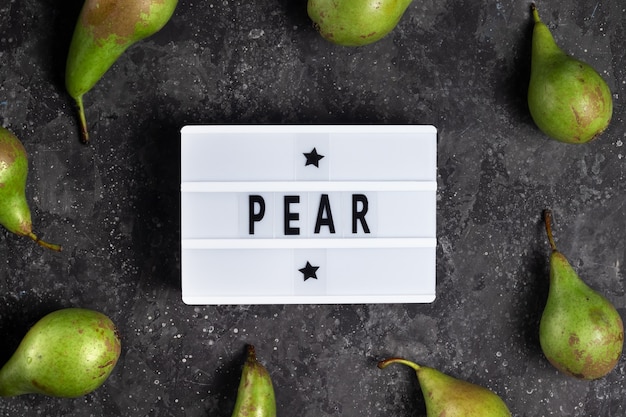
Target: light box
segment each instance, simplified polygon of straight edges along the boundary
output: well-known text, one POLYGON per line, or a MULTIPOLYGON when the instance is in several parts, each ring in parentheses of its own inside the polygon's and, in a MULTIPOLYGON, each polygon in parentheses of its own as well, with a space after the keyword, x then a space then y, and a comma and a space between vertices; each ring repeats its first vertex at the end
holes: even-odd
POLYGON ((339 126, 237 125, 184 126, 181 132, 181 246, 182 299, 186 304, 312 304, 335 303, 426 303, 435 300, 436 218, 436 164, 437 132, 434 126, 399 126, 343 125, 339 126))

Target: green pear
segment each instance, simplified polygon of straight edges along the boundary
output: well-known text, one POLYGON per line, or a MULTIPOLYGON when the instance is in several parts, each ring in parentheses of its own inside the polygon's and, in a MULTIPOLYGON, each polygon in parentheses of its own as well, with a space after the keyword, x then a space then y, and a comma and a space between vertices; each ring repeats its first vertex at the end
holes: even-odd
POLYGON ((307 11, 315 27, 323 38, 333 43, 344 46, 362 46, 378 41, 389 33, 396 27, 412 0, 308 0, 307 11))
POLYGON ((276 407, 275 396, 271 378, 266 368, 257 361, 254 345, 247 345, 247 357, 244 364, 232 417, 276 417, 276 407))
POLYGON ((117 363, 121 350, 120 338, 115 325, 106 315, 93 310, 77 308, 66 308, 50 313, 38 321, 27 333, 10 359, 0 370, 0 396, 15 396, 31 393, 57 397, 78 397, 93 391, 104 383, 117 363))
POLYGON ((79 15, 69 50, 66 67, 66 87, 71 97, 75 100, 78 110, 81 132, 81 141, 85 143, 89 142, 89 134, 84 110, 83 95, 91 89, 122 54, 133 44, 157 32, 168 22, 174 11, 178 0, 86 0, 79 15))
POLYGON ((20 140, 10 131, 0 126, 0 224, 11 232, 21 236, 27 236, 43 247, 57 251, 62 250, 59 245, 48 243, 38 238, 32 231, 32 225, 31 212, 26 199, 25 191, 28 172, 28 160, 26 151, 20 140))
POLYGON ((511 413, 502 399, 497 395, 488 389, 447 375, 435 369, 423 366, 401 358, 389 358, 378 363, 378 367, 383 369, 390 364, 395 363, 407 365, 415 370, 424 398, 427 413, 427 417, 510 417, 511 413))
POLYGON ((547 209, 544 213, 545 226, 552 251, 550 257, 550 286, 546 303, 540 322, 539 336, 541 348, 549 362, 555 367, 566 374, 577 378, 590 380, 603 377, 615 367, 620 358, 623 347, 624 331, 622 319, 611 302, 583 282, 564 255, 557 250, 551 227, 551 211, 547 209))
POLYGON ((549 29, 540 19, 534 3, 532 9, 534 24, 532 40, 531 71, 528 93, 528 104, 531 115, 535 123, 547 136, 562 142, 578 144, 588 142, 597 137, 607 128, 612 118, 613 106, 611 93, 604 79, 589 65, 565 54, 557 45, 549 29))

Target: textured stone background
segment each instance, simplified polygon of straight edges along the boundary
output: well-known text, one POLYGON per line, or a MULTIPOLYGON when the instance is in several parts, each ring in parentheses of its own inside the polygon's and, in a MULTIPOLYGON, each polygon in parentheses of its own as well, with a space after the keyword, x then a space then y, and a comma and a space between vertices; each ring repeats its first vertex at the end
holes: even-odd
POLYGON ((538 322, 547 294, 547 246, 540 214, 548 206, 554 209, 558 244, 587 282, 611 299, 623 315, 626 307, 624 268, 626 254, 624 122, 626 11, 621 1, 555 1, 537 4, 561 48, 596 67, 614 92, 615 118, 602 138, 585 146, 569 146, 549 140, 534 127, 525 105, 531 35, 528 1, 414 1, 394 32, 374 45, 355 49, 332 46, 313 32, 304 0, 210 1, 181 0, 173 19, 161 32, 130 49, 85 98, 93 144, 80 145, 74 109, 62 83, 66 54, 81 0, 4 0, 0 5, 0 123, 19 135, 30 155, 31 167, 27 190, 37 232, 45 239, 63 244, 64 253, 51 253, 4 231, 0 232, 0 335, 0 359, 7 360, 30 325, 48 311, 69 306, 92 308, 108 313, 121 329, 124 347, 121 360, 104 387, 79 399, 53 399, 29 395, 0 401, 1 416, 231 416, 246 343, 254 343, 275 384, 279 416, 424 416, 424 403, 414 374, 407 368, 376 369, 377 359, 400 355, 488 387, 503 397, 515 416, 624 416, 626 387, 625 360, 605 379, 584 383, 560 375, 544 360, 538 345, 538 322), (188 123, 321 123, 434 124, 439 130, 437 301, 428 305, 298 305, 196 307, 183 305, 180 295, 179 202, 179 128, 188 123))

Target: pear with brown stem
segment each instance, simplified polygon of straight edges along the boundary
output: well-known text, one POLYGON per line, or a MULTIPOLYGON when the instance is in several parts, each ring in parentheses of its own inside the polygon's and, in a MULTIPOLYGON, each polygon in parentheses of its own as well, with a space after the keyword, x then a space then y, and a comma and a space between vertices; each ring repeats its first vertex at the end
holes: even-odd
POLYGON ((622 319, 612 303, 602 295, 591 288, 581 279, 564 255, 558 251, 553 236, 551 225, 551 210, 544 210, 545 228, 552 251, 550 257, 550 286, 547 300, 540 322, 539 334, 541 347, 546 357, 552 365, 566 374, 577 378, 590 380, 603 377, 615 367, 621 356, 623 347, 624 331, 622 319))
POLYGON ((247 351, 246 360, 243 367, 235 405, 231 417, 276 417, 276 403, 274 389, 270 375, 266 368, 257 360, 255 349, 253 345, 247 345, 246 349, 247 351))
POLYGON ((90 91, 122 54, 134 44, 158 32, 170 19, 177 5, 178 0, 86 0, 83 6, 75 28, 67 59, 66 72, 66 89, 75 101, 78 111, 82 143, 89 143, 89 135, 83 101, 83 95, 90 91))
POLYGON ((28 170, 28 160, 26 151, 20 140, 10 131, 0 126, 0 224, 13 233, 30 238, 42 247, 56 251, 61 251, 61 246, 42 241, 32 230, 31 212, 27 202, 25 193, 28 170))
POLYGON ((597 71, 589 65, 566 54, 557 45, 548 27, 541 21, 536 6, 532 4, 532 11, 534 22, 532 42, 531 72, 528 90, 528 104, 531 115, 536 125, 548 136, 562 142, 578 144, 588 142, 599 136, 608 126, 612 118, 613 106, 611 93, 607 84, 597 71))
POLYGON ((435 369, 419 365, 413 362, 400 358, 389 358, 378 363, 378 367, 382 369, 393 363, 404 364, 415 370, 423 393, 427 413, 427 417, 440 417, 444 416, 455 417, 511 417, 511 414, 503 400, 491 390, 475 384, 449 376, 435 369))

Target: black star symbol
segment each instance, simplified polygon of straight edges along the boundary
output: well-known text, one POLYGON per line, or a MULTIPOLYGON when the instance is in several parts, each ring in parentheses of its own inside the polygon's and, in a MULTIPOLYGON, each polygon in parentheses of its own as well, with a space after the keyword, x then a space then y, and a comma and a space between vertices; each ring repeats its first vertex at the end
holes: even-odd
POLYGON ((324 159, 324 155, 319 155, 315 147, 311 152, 302 154, 306 157, 306 161, 305 166, 312 165, 319 168, 319 162, 323 157, 324 159))
POLYGON ((307 261, 306 266, 298 270, 303 274, 304 278, 304 282, 305 281, 310 278, 317 279, 317 277, 316 273, 319 268, 319 266, 314 266, 310 264, 311 263, 307 261))

